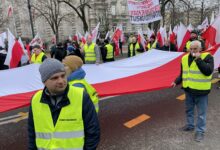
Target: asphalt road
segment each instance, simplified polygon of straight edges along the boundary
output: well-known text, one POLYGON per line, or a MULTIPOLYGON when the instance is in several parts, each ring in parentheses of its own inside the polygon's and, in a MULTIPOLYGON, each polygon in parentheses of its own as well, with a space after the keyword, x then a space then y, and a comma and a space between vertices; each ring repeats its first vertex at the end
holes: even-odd
MULTIPOLYGON (((184 93, 180 88, 180 87, 151 92, 120 96, 102 100, 100 103, 100 111, 99 116, 101 128, 101 141, 98 150, 219 150, 220 148, 220 108, 220 90, 216 88, 218 83, 213 85, 212 91, 209 96, 209 104, 207 120, 207 130, 204 142, 198 143, 193 140, 194 134, 193 132, 189 133, 185 133, 179 130, 185 123, 184 101, 177 100, 176 98, 184 93), (129 121, 143 114, 145 114, 151 117, 151 118, 131 128, 127 128, 124 124, 129 121)), ((23 150, 27 149, 27 119, 19 117, 2 120, 6 117, 17 115, 20 112, 27 112, 29 108, 23 108, 13 111, 0 114, 0 150, 23 150)))

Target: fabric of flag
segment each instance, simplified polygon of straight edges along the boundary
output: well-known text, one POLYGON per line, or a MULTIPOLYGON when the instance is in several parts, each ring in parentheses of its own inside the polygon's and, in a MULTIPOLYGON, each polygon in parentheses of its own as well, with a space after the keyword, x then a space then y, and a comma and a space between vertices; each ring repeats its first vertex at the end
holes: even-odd
MULTIPOLYGON (((181 59, 185 53, 181 52, 171 52, 156 50, 154 49, 152 50, 133 57, 113 62, 96 65, 83 65, 83 69, 85 70, 86 74, 86 80, 91 84, 92 84, 97 91, 99 96, 109 96, 118 95, 141 92, 153 91, 171 87, 171 84, 180 73, 180 69, 181 59)), ((39 72, 39 64, 32 64, 23 67, 12 69, 7 70, 0 72, 0 87, 5 87, 0 89, 0 112, 8 111, 14 109, 26 106, 29 106, 31 98, 36 91, 42 89, 44 85, 42 84, 39 72)), ((215 68, 219 67, 220 61, 220 50, 219 45, 211 48, 209 51, 214 57, 215 64, 215 68)))
POLYGON ((96 27, 92 30, 91 37, 92 35, 92 40, 95 44, 96 42, 96 41, 98 34, 100 23, 98 23, 96 27))
POLYGON ((112 41, 114 42, 115 46, 115 56, 118 56, 120 51, 119 46, 119 40, 122 32, 120 32, 122 31, 118 28, 117 27, 112 37, 112 41))
POLYGON ((11 33, 9 29, 8 30, 8 51, 4 64, 9 66, 9 68, 14 68, 18 66, 19 62, 20 61, 22 56, 24 53, 22 47, 19 42, 15 39, 14 35, 11 33))
POLYGON ((13 13, 13 9, 11 5, 8 7, 8 9, 7 16, 10 17, 11 17, 13 13))
POLYGON ((43 47, 43 42, 39 34, 40 33, 37 33, 34 38, 35 39, 32 39, 31 43, 30 41, 30 46, 39 45, 40 45, 42 49, 43 47))
POLYGON ((215 20, 207 29, 202 35, 202 36, 206 41, 206 46, 210 46, 209 45, 213 46, 220 43, 220 25, 219 27, 220 21, 220 16, 218 16, 215 20))
POLYGON ((181 22, 179 28, 178 26, 177 38, 177 42, 178 50, 179 52, 183 51, 185 46, 187 42, 190 38, 190 32, 181 22))

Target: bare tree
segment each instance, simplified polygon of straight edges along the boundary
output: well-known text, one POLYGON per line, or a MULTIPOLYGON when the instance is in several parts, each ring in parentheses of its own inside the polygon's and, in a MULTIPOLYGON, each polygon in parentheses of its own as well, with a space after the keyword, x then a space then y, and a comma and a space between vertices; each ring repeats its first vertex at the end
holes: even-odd
POLYGON ((79 5, 77 7, 76 4, 76 0, 58 0, 58 1, 66 4, 74 10, 77 14, 81 20, 83 24, 83 26, 84 32, 88 31, 88 25, 86 20, 86 16, 85 11, 87 6, 90 10, 91 8, 90 3, 89 5, 90 0, 81 0, 79 1, 79 5))
POLYGON ((110 29, 109 24, 110 24, 109 15, 107 9, 108 9, 108 5, 106 5, 108 4, 104 5, 102 10, 98 12, 95 12, 95 17, 96 15, 97 22, 100 22, 100 31, 102 34, 106 34, 110 29))
POLYGON ((31 5, 38 13, 36 19, 40 17, 43 17, 47 22, 50 26, 53 32, 56 36, 57 43, 59 40, 59 28, 61 24, 62 21, 67 17, 71 15, 71 13, 65 13, 61 11, 61 2, 60 4, 59 0, 39 0, 37 1, 31 5))
POLYGON ((8 22, 8 18, 4 18, 6 19, 0 19, 0 28, 4 26, 4 24, 8 22))

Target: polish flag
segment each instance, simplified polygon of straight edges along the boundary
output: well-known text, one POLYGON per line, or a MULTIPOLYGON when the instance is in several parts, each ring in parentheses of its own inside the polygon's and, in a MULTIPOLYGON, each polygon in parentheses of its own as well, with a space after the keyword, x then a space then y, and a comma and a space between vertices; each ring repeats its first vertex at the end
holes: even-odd
POLYGON ((213 24, 210 25, 207 29, 202 35, 202 36, 206 41, 206 46, 210 46, 208 45, 214 46, 215 44, 219 44, 220 42, 220 25, 219 27, 220 21, 220 16, 218 16, 213 23, 213 24))
POLYGON ((201 25, 202 29, 206 29, 209 25, 208 18, 206 17, 204 21, 203 21, 201 25))
POLYGON ((153 34, 154 36, 154 31, 148 28, 147 29, 147 37, 150 38, 153 34))
POLYGON ((176 36, 178 32, 178 25, 176 25, 173 30, 173 31, 175 34, 176 36))
POLYGON ((24 53, 23 49, 21 45, 18 40, 16 40, 14 36, 9 30, 8 28, 8 51, 5 62, 4 63, 4 64, 9 66, 9 68, 16 68, 18 65, 20 61, 22 56, 24 53))
POLYGON ((81 40, 83 44, 86 44, 86 38, 84 36, 83 37, 81 33, 77 31, 77 32, 79 39, 80 40, 81 40))
POLYGON ((194 28, 191 23, 190 23, 187 28, 190 32, 193 30, 194 30, 194 28))
POLYGON ((166 27, 160 27, 160 29, 157 34, 157 40, 160 46, 160 47, 164 46, 165 42, 166 39, 167 41, 167 38, 166 27))
POLYGON ((13 9, 11 5, 8 7, 8 9, 7 16, 10 17, 11 17, 13 13, 13 9))
POLYGON ((110 33, 109 31, 106 33, 105 40, 108 39, 109 39, 110 33))
POLYGON ((73 40, 74 41, 78 42, 79 38, 77 32, 73 37, 71 41, 73 40))
POLYGON ((37 33, 34 38, 35 39, 32 39, 31 43, 30 41, 30 46, 39 45, 42 47, 43 47, 43 42, 39 34, 40 33, 37 33))
POLYGON ((169 33, 169 37, 170 43, 175 44, 175 38, 176 40, 175 34, 172 30, 171 25, 170 26, 169 33))
MULTIPOLYGON (((91 64, 87 65, 88 64, 83 65, 83 69, 85 70, 86 74, 86 79, 89 83, 93 85, 97 92, 100 97, 109 96, 128 94, 142 92, 146 92, 170 88, 172 83, 179 74, 181 67, 181 58, 186 54, 182 52, 171 52, 156 50, 154 49, 146 53, 143 53, 134 57, 123 59, 125 60, 101 64, 99 66, 91 64)), ((22 107, 29 105, 31 98, 36 91, 44 88, 44 86, 41 80, 39 70, 39 64, 32 64, 26 66, 7 70, 0 72, 0 87, 5 87, 0 90, 0 112, 3 112, 22 107)), ((220 51, 219 46, 214 46, 209 52, 213 55, 215 63, 215 68, 217 68, 220 62, 220 51)))
POLYGON ((178 51, 181 52, 182 52, 187 42, 190 38, 190 32, 185 26, 185 24, 184 26, 181 22, 179 28, 178 26, 177 41, 178 51))
POLYGON ((143 34, 142 30, 138 30, 138 43, 142 44, 142 45, 145 51, 147 49, 145 48, 146 46, 146 41, 143 35, 143 34))
POLYGON ((112 41, 114 42, 115 46, 115 55, 118 56, 119 54, 120 49, 119 48, 119 40, 121 36, 122 32, 122 27, 118 26, 120 27, 117 27, 112 37, 112 41))
POLYGON ((99 22, 97 25, 93 30, 91 34, 92 38, 92 40, 95 44, 96 42, 96 41, 98 34, 98 32, 100 24, 99 22))

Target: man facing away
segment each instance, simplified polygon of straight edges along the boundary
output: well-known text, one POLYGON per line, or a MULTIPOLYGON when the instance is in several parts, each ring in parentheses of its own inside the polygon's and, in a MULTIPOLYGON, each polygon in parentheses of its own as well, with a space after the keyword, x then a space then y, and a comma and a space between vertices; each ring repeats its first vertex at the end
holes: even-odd
POLYGON ((185 131, 193 131, 195 127, 195 140, 195 141, 199 142, 203 140, 204 139, 204 135, 206 128, 206 115, 208 103, 208 94, 210 93, 211 87, 211 83, 212 75, 214 68, 214 60, 210 53, 200 53, 202 49, 201 42, 197 40, 191 42, 190 47, 190 53, 186 54, 182 59, 181 68, 181 72, 178 78, 172 84, 173 88, 174 87, 182 82, 182 86, 185 92, 186 98, 185 104, 186 108, 186 118, 187 124, 180 130, 185 131), (197 122, 196 127, 194 124, 194 110, 195 106, 197 109, 197 122))
POLYGON ((94 106, 88 94, 81 88, 68 85, 64 65, 56 59, 47 58, 41 65, 39 69, 41 76, 42 81, 45 85, 44 89, 37 92, 32 98, 31 105, 29 111, 28 125, 29 145, 29 150, 34 150, 38 149, 47 150, 67 149, 88 150, 95 150, 99 142, 100 138, 100 131, 98 119, 94 106))

